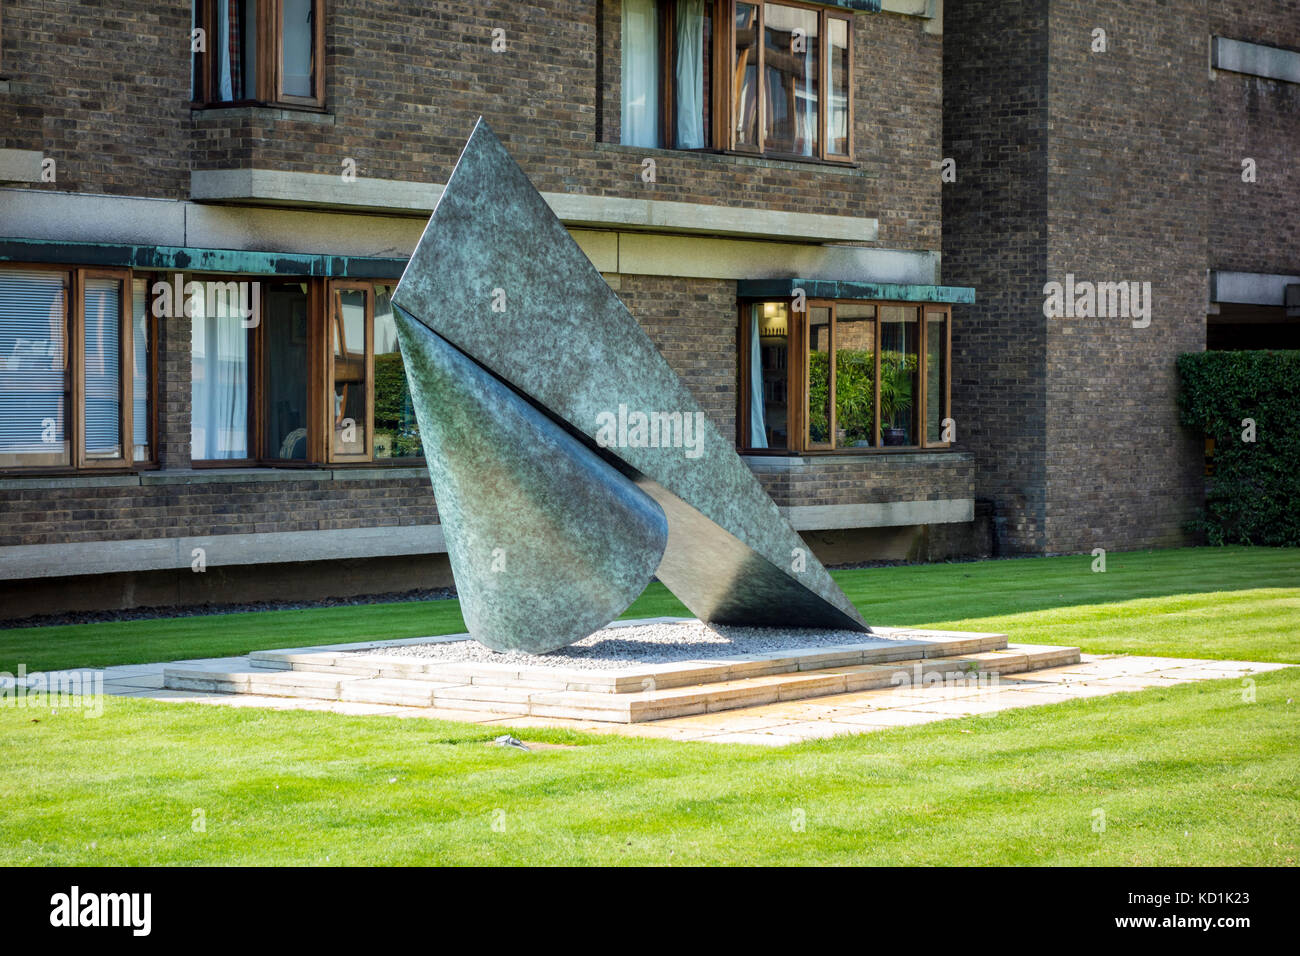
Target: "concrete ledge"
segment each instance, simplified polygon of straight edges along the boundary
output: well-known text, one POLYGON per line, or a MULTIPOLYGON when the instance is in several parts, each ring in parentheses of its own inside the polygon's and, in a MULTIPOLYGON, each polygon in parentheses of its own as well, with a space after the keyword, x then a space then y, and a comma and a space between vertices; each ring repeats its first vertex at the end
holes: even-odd
POLYGON ((33 150, 7 149, 0 149, 0 182, 12 182, 35 183, 40 182, 44 156, 42 152, 33 150))
POLYGON ((441 525, 431 525, 224 535, 175 538, 85 542, 0 547, 0 580, 12 580, 187 568, 192 566, 194 548, 202 548, 207 566, 270 564, 323 560, 445 553, 446 547, 441 525))
POLYGON ((974 498, 956 499, 924 500, 862 504, 803 506, 787 506, 779 509, 797 531, 804 531, 903 526, 969 522, 974 520, 974 498))
MULTIPOLYGON (((808 242, 846 242, 875 241, 878 231, 877 219, 800 213, 654 200, 561 193, 542 194, 555 213, 566 224, 706 235, 737 235, 758 238, 791 239, 808 242)), ((432 212, 445 188, 440 184, 360 177, 348 183, 341 176, 268 169, 196 170, 191 173, 191 199, 197 202, 232 202, 410 213, 423 216, 432 212)))
POLYGON ((1300 276, 1292 275, 1262 274, 1241 272, 1210 271, 1210 302, 1261 305, 1281 307, 1285 304, 1288 286, 1300 284, 1300 276))
POLYGON ((222 483, 253 483, 268 482, 428 479, 427 469, 419 467, 336 469, 288 469, 266 468, 208 469, 153 471, 121 475, 80 475, 60 477, 15 477, 0 479, 0 491, 17 490, 175 485, 222 483))
POLYGON ((850 464, 859 465, 865 468, 922 464, 949 463, 969 463, 974 461, 974 455, 968 452, 933 449, 910 452, 872 452, 818 455, 814 456, 754 455, 741 455, 742 459, 753 471, 767 473, 778 473, 815 470, 820 466, 850 464))
POLYGON ((1300 53, 1262 44, 1216 36, 1213 40, 1213 66, 1217 69, 1292 83, 1300 83, 1300 53))

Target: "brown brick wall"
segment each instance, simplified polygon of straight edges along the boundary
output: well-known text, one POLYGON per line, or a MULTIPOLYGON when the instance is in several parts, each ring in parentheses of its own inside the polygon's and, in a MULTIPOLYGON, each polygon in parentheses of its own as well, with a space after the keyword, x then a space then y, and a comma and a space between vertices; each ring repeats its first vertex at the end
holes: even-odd
POLYGON ((427 477, 351 480, 235 480, 181 481, 177 483, 0 489, 0 511, 6 516, 0 531, 0 546, 334 529, 399 526, 437 522, 437 514, 427 477))
POLYGON ((60 179, 54 188, 186 199, 189 169, 253 167, 339 175, 345 157, 355 160, 359 177, 445 182, 476 117, 485 115, 541 190, 669 200, 879 218, 881 246, 934 250, 940 243, 940 199, 936 174, 941 142, 941 38, 924 34, 922 20, 885 14, 855 16, 857 169, 657 150, 658 182, 645 185, 639 175, 646 150, 618 147, 619 2, 602 0, 551 0, 525 5, 499 0, 474 3, 419 0, 336 0, 326 5, 326 118, 261 109, 207 110, 189 117, 188 1, 160 0, 146 12, 110 13, 102 4, 69 0, 12 0, 6 3, 4 43, 15 91, 0 98, 0 146, 43 150, 59 162, 60 179), (491 30, 506 29, 507 52, 491 52, 491 30))
MULTIPOLYGON (((1211 269, 1282 274, 1300 274, 1300 218, 1295 210, 1300 191, 1300 85, 1215 70, 1210 83, 1210 149, 1207 159, 1211 196, 1209 256, 1211 269), (1257 181, 1252 184, 1242 182, 1242 159, 1253 158, 1257 165, 1257 181)), ((1227 0, 1209 5, 1210 32, 1221 36, 1300 51, 1300 0, 1227 0)))
POLYGON ((960 499, 973 497, 975 464, 970 455, 940 452, 923 454, 872 454, 856 456, 809 456, 795 463, 784 460, 765 461, 757 456, 749 460, 763 487, 779 506, 795 506, 871 504, 899 501, 960 499))
POLYGON ((679 279, 626 275, 618 277, 619 296, 724 437, 735 435, 737 406, 737 346, 738 318, 735 281, 722 280, 679 279))
POLYGON ((4 73, 11 79, 11 92, 0 95, 0 148, 40 150, 57 163, 57 182, 31 187, 57 190, 181 198, 189 193, 189 58, 190 6, 188 0, 158 0, 148 3, 113 4, 94 0, 6 0, 3 17, 4 73))
POLYGON ((1040 301, 1046 270, 1047 149, 1046 0, 968 0, 945 7, 944 95, 945 101, 944 154, 957 162, 957 181, 943 186, 944 282, 977 288, 977 305, 954 308, 952 404, 959 447, 976 455, 976 494, 991 500, 1009 552, 1035 552, 1045 547, 1046 329, 1040 301))
POLYGON ((1206 100, 1208 27, 1202 3, 1135 0, 1102 12, 1090 0, 1055 0, 1051 6, 1048 279, 1064 282, 1067 272, 1090 281, 1151 281, 1153 304, 1149 328, 1133 328, 1130 318, 1115 317, 1047 319, 1047 472, 1046 551, 1063 552, 1188 544, 1183 525, 1193 515, 1202 482, 1199 443, 1177 423, 1175 358, 1181 353, 1205 348, 1208 183, 1206 172, 1209 132, 1206 100), (1108 52, 1089 52, 1093 28, 1107 30, 1108 52))

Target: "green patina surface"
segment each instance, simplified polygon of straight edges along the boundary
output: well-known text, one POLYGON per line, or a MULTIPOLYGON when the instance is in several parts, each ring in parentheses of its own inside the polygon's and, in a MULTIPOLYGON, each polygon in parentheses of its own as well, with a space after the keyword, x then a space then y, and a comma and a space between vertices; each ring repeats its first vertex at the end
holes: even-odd
POLYGON ((55 263, 147 270, 279 275, 391 279, 405 268, 407 259, 399 258, 341 256, 149 245, 71 242, 0 238, 0 261, 55 263))
POLYGON ((882 283, 801 278, 776 279, 742 280, 738 282, 738 295, 742 298, 789 298, 796 295, 795 289, 801 289, 807 298, 827 299, 894 301, 949 304, 973 304, 977 298, 975 288, 916 284, 882 283))
MULTIPOLYGON (((671 531, 655 575, 700 619, 726 624, 867 629, 859 614, 788 523, 736 452, 731 437, 720 434, 638 322, 615 294, 483 120, 478 121, 392 300, 413 321, 403 324, 403 346, 438 342, 414 337, 417 323, 517 392, 606 460, 605 472, 630 477, 662 510, 671 531)), ((506 576, 472 568, 459 555, 472 550, 452 523, 444 522, 449 552, 463 602, 480 607, 487 617, 504 618, 503 611, 488 607, 546 570, 551 542, 567 540, 557 516, 561 499, 548 493, 553 482, 519 478, 520 459, 530 456, 559 469, 575 465, 560 455, 543 456, 506 430, 479 456, 478 483, 464 482, 464 493, 477 495, 477 506, 449 503, 436 462, 462 454, 467 438, 438 421, 473 399, 454 383, 426 389, 422 383, 446 357, 434 352, 406 364, 440 508, 459 509, 468 524, 485 520, 505 531, 509 512, 526 509, 535 516, 515 547, 531 563, 506 576), (452 445, 431 439, 436 426, 452 445)), ((576 601, 574 589, 558 586, 525 602, 534 614, 506 635, 487 634, 474 626, 478 612, 466 615, 471 635, 490 646, 528 641, 534 624, 576 601)), ((589 510, 589 536, 623 524, 623 512, 608 507, 589 510)), ((614 593, 625 591, 619 565, 611 556, 609 566, 592 568, 614 593)), ((491 412, 506 415, 506 391, 491 412)))

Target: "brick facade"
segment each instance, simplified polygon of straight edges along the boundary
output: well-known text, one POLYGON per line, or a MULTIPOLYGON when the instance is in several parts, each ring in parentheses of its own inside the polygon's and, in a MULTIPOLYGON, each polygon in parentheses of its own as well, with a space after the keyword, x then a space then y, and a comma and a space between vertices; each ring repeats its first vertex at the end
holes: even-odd
POLYGON ((255 108, 189 111, 188 1, 160 0, 146 13, 105 14, 99 3, 22 1, 6 4, 5 41, 15 90, 0 100, 0 147, 41 150, 58 162, 59 183, 31 187, 187 199, 190 169, 257 168, 338 175, 346 158, 356 161, 358 177, 444 183, 477 116, 486 117, 540 190, 879 218, 878 246, 933 251, 940 243, 940 195, 936 178, 942 130, 941 38, 925 34, 917 19, 885 14, 855 15, 856 169, 651 149, 658 163, 657 183, 643 184, 639 173, 647 150, 618 146, 620 4, 615 0, 552 0, 523 6, 501 0, 478 3, 411 0, 341 0, 329 3, 326 18, 326 114, 255 108), (493 28, 506 30, 506 51, 491 51, 493 28))
POLYGON ((1175 357, 1206 347, 1207 269, 1295 274, 1300 268, 1296 253, 1297 86, 1210 70, 1210 37, 1215 34, 1299 49, 1300 25, 1294 2, 1210 4, 1143 0, 1106 10, 1083 0, 1024 0, 1012 3, 971 1, 947 10, 945 60, 945 153, 957 159, 959 179, 944 192, 945 281, 979 287, 980 299, 954 331, 954 414, 966 427, 961 443, 978 457, 976 488, 990 499, 1010 550, 1064 552, 1177 545, 1191 541, 1185 529, 1202 493, 1201 440, 1178 426, 1175 357), (1070 275, 1089 282, 1151 282, 1151 325, 1136 329, 1128 317, 1045 318, 1043 285, 1070 275), (1242 184, 1240 160, 1248 155, 1260 162, 1260 183, 1242 184), (1106 50, 1093 50, 1096 29, 1105 30, 1106 50))

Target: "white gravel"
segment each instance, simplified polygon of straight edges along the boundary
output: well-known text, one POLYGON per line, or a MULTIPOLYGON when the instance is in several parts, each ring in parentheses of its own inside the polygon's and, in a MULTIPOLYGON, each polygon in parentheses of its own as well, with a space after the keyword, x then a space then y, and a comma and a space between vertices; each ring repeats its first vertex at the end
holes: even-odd
POLYGON ((881 643, 906 638, 896 633, 886 637, 845 630, 787 629, 709 625, 694 620, 608 627, 559 650, 541 655, 518 652, 494 652, 475 641, 433 642, 400 645, 354 652, 375 655, 428 658, 450 663, 485 662, 590 670, 622 669, 637 664, 656 664, 754 654, 765 654, 808 648, 881 643))

